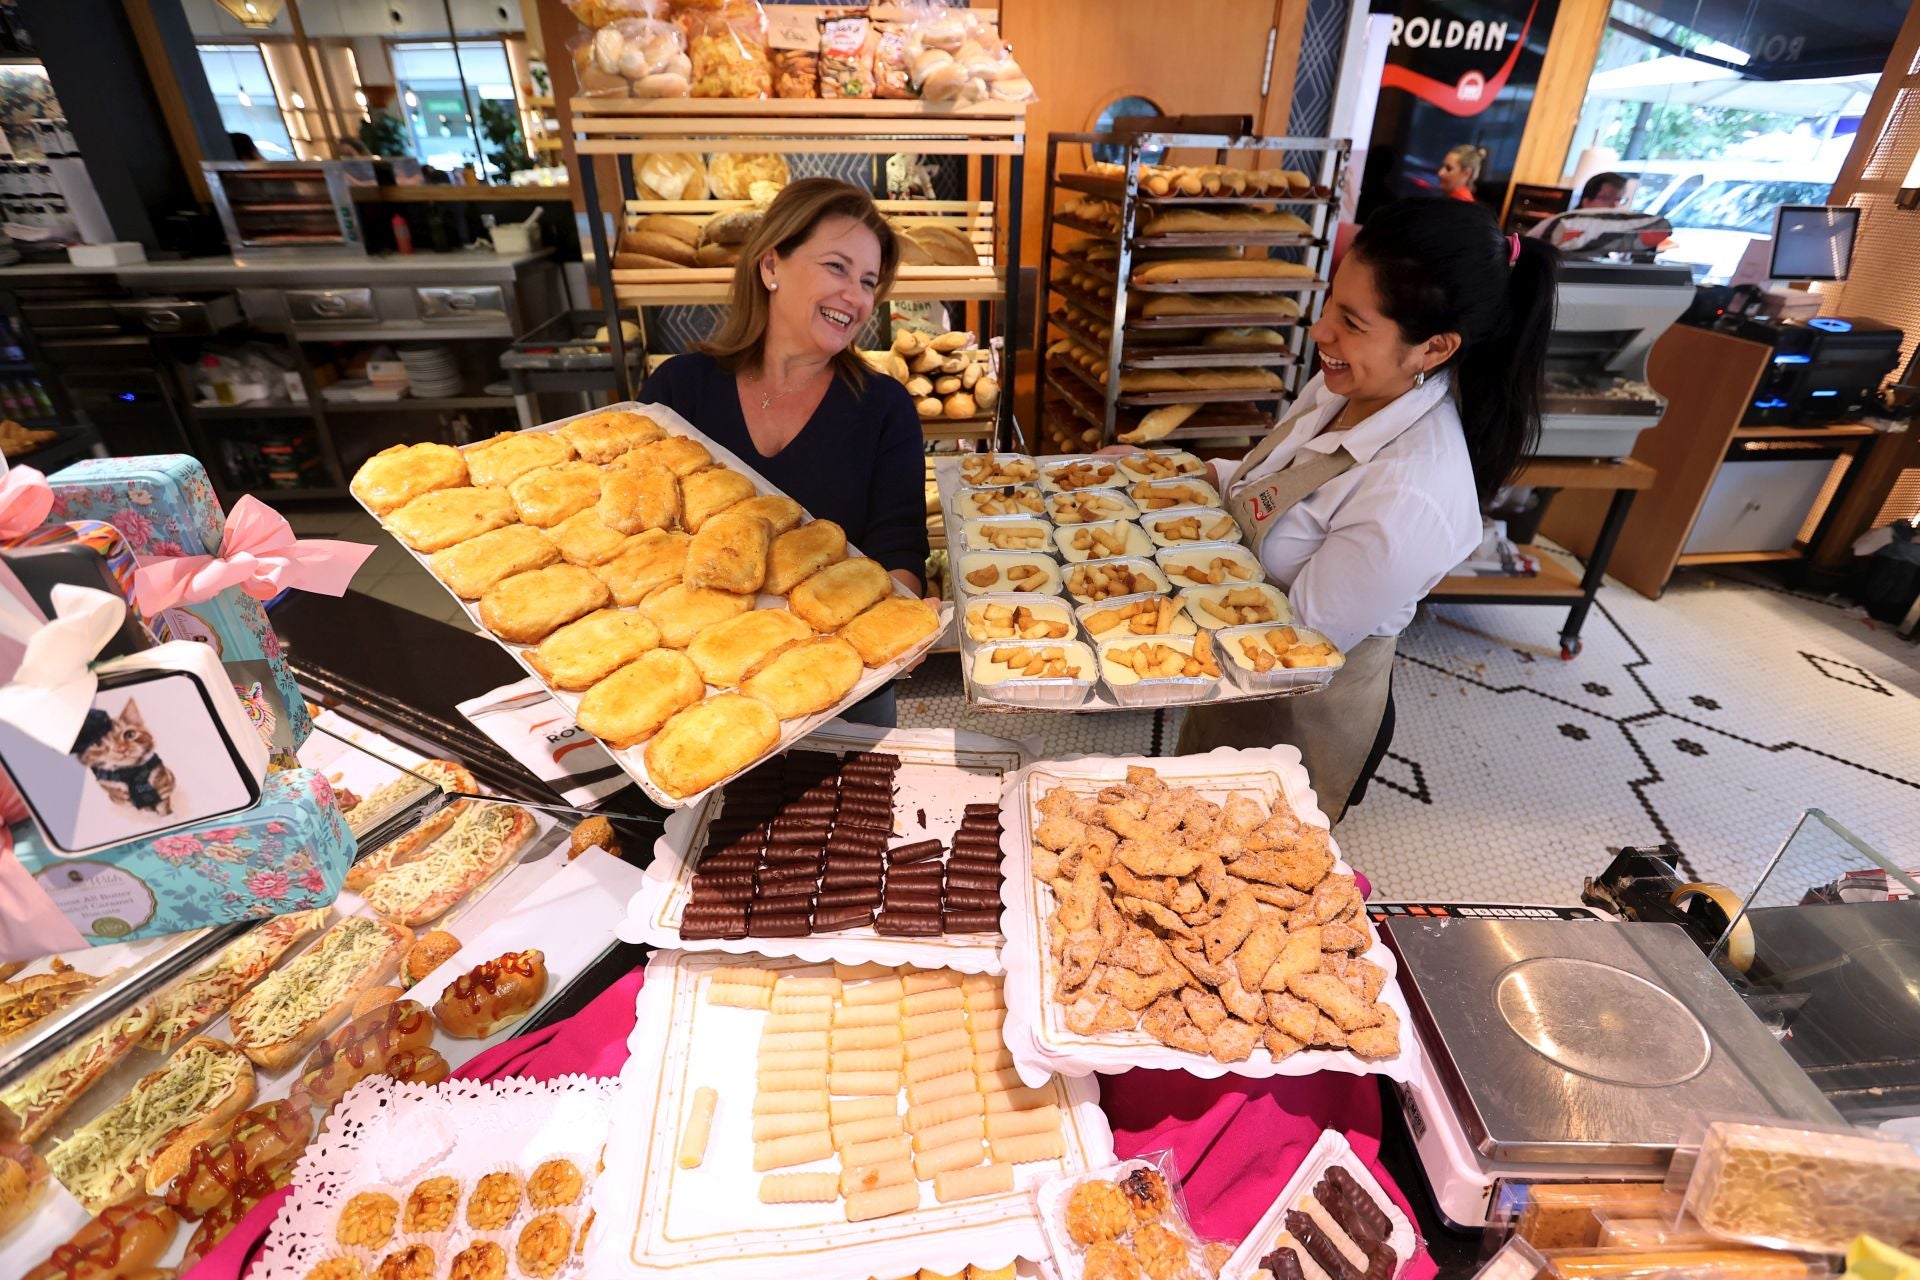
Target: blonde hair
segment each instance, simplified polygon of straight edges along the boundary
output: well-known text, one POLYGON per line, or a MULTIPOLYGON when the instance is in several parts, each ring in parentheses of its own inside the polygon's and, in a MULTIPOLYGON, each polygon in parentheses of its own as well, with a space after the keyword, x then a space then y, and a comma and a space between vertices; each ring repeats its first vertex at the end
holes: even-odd
POLYGON ((1481 175, 1482 169, 1489 154, 1485 148, 1472 144, 1459 144, 1445 154, 1467 175, 1469 183, 1477 182, 1481 175))
MULTIPOLYGON (((899 264, 899 246, 892 228, 866 191, 836 178, 816 177, 792 181, 770 204, 740 253, 730 291, 728 309, 717 331, 699 348, 731 371, 757 367, 763 355, 770 311, 770 293, 758 267, 768 251, 783 259, 789 256, 814 235, 820 223, 829 217, 849 217, 873 232, 880 244, 880 278, 875 291, 876 307, 884 303, 899 264)), ((831 358, 837 373, 857 389, 863 389, 871 369, 850 345, 831 358)))

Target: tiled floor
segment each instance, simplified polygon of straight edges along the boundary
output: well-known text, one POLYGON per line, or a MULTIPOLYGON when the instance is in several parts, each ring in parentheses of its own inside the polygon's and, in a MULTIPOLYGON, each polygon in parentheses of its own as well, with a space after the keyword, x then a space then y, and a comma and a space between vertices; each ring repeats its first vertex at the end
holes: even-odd
MULTIPOLYGON (((1898 861, 1920 866, 1920 653, 1857 609, 1779 590, 1760 577, 1684 572, 1658 603, 1609 585, 1586 624, 1582 656, 1564 663, 1557 652, 1561 610, 1512 606, 1428 606, 1402 639, 1395 673, 1398 728, 1390 757, 1366 799, 1340 826, 1341 846, 1386 897, 1548 903, 1577 901, 1583 877, 1599 873, 1615 847, 1673 845, 1690 873, 1746 891, 1804 809, 1817 806, 1898 861)), ((1075 715, 982 712, 965 706, 955 660, 936 658, 899 686, 901 724, 951 726, 1037 741, 1043 754, 1151 754, 1177 737, 1178 712, 1075 715)), ((377 543, 354 588, 457 625, 470 625, 456 602, 366 516, 358 512, 296 514, 299 532, 377 543)))

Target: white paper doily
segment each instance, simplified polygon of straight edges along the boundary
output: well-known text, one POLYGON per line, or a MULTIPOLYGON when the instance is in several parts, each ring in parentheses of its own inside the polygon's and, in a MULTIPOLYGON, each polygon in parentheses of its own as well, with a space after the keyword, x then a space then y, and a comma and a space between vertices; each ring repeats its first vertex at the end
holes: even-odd
MULTIPOLYGON (((678 928, 692 896, 696 854, 703 846, 709 817, 717 815, 718 795, 709 795, 704 801, 671 814, 619 931, 623 940, 662 948, 792 957, 813 961, 869 962, 973 972, 999 972, 999 933, 908 938, 882 936, 869 927, 804 937, 682 940, 678 928)), ((811 734, 796 749, 834 752, 880 750, 901 756, 894 813, 896 840, 950 839, 968 803, 1000 803, 1003 777, 1025 766, 1039 755, 1038 744, 946 729, 883 729, 834 721, 811 734)))
MULTIPOLYGON (((1038 763, 1008 777, 1002 800, 1003 932, 1008 940, 1002 950, 1008 1015, 1003 1034, 1022 1078, 1030 1082, 1050 1075, 1114 1074, 1140 1068, 1179 1070, 1210 1080, 1229 1074, 1258 1078, 1305 1076, 1327 1070, 1356 1075, 1379 1074, 1404 1083, 1413 1073, 1420 1051, 1405 999, 1397 982, 1397 959, 1379 939, 1364 955, 1389 975, 1380 997, 1400 1016, 1402 1050, 1395 1058, 1369 1062, 1346 1050, 1303 1049, 1276 1063, 1262 1046, 1247 1059, 1231 1063, 1164 1045, 1139 1029, 1088 1036, 1067 1029, 1063 1007, 1050 998, 1056 963, 1047 945, 1044 923, 1056 905, 1052 889, 1034 878, 1031 871, 1032 819, 1038 801, 1057 784, 1088 791, 1123 779, 1128 766, 1149 766, 1171 785, 1194 786, 1218 802, 1231 792, 1253 793, 1269 804, 1282 795, 1302 822, 1327 827, 1296 748, 1284 745, 1257 749, 1222 748, 1187 757, 1077 756, 1038 763)), ((1330 836, 1337 872, 1352 872, 1330 836)))
MULTIPOLYGON (((491 1082, 448 1080, 437 1086, 406 1085, 381 1076, 363 1081, 347 1094, 297 1163, 292 1178, 293 1192, 277 1215, 249 1280, 300 1280, 313 1265, 338 1249, 333 1233, 339 1207, 357 1191, 373 1185, 397 1186, 403 1193, 422 1172, 443 1169, 471 1179, 506 1162, 529 1168, 552 1156, 586 1157, 582 1172, 593 1180, 593 1163, 605 1141, 616 1081, 573 1074, 544 1082, 514 1077, 491 1082)), ((590 1209, 597 1184, 590 1182, 585 1204, 590 1209)))

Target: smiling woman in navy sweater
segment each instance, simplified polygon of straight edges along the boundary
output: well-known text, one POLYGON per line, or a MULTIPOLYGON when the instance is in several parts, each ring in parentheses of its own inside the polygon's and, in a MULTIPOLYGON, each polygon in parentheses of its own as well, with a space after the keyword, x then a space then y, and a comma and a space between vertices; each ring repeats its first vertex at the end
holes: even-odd
MULTIPOLYGON (((896 240, 884 217, 863 190, 836 179, 810 178, 790 183, 768 207, 736 266, 727 313, 715 335, 697 351, 668 360, 646 381, 640 399, 670 406, 818 517, 836 521, 854 545, 919 594, 928 552, 924 510, 924 467, 921 429, 913 400, 897 381, 874 373, 853 349, 854 339, 886 296, 899 262, 896 240)), ((848 712, 846 718, 891 725, 894 717, 893 691, 889 685, 848 712)))

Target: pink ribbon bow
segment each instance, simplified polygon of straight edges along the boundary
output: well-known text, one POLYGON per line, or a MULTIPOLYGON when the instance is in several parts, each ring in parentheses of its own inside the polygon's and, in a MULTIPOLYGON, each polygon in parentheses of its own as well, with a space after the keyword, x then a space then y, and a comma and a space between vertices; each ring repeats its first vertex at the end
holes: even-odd
POLYGON ((0 538, 11 540, 24 536, 46 523, 54 501, 54 495, 43 473, 32 467, 24 466, 9 468, 0 459, 0 538))
POLYGON ((227 518, 220 554, 176 557, 141 564, 136 571, 136 603, 143 614, 150 617, 172 607, 204 602, 225 589, 236 586, 255 599, 266 600, 289 588, 336 596, 344 595, 355 572, 374 551, 373 546, 337 540, 296 538, 285 517, 250 495, 240 498, 227 518))

